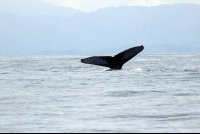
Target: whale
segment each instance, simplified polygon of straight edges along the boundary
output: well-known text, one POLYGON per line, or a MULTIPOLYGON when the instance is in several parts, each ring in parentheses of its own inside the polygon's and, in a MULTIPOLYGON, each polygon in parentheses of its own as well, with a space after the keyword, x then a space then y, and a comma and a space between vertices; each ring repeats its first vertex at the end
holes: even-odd
POLYGON ((134 47, 126 50, 112 57, 113 56, 95 56, 83 59, 81 59, 81 62, 85 64, 89 64, 96 65, 100 66, 107 67, 114 70, 118 70, 122 69, 122 66, 127 62, 144 50, 144 46, 142 45, 140 46, 134 47))

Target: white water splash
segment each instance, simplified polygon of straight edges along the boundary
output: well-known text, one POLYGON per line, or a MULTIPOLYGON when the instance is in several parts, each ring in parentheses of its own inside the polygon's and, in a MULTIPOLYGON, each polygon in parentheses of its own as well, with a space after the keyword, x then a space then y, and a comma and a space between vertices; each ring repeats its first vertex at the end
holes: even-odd
POLYGON ((123 69, 123 71, 143 71, 143 69, 139 68, 135 69, 123 69))

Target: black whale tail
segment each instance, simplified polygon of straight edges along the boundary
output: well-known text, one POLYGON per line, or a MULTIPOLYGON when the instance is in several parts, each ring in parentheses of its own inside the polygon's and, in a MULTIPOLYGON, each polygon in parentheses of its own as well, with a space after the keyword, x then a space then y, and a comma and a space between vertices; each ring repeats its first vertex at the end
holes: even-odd
POLYGON ((138 54, 142 51, 143 51, 144 47, 143 44, 142 46, 134 47, 124 51, 118 54, 113 57, 109 56, 98 56, 90 57, 85 59, 81 59, 82 64, 83 63, 96 65, 101 66, 108 67, 112 69, 121 69, 123 65, 138 54))

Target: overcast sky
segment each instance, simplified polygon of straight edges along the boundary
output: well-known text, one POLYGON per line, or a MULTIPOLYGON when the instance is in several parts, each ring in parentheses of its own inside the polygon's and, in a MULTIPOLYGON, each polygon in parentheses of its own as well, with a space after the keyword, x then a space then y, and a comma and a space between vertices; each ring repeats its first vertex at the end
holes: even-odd
POLYGON ((77 9, 85 12, 89 12, 94 11, 98 9, 103 8, 114 6, 116 7, 119 6, 155 6, 163 4, 171 4, 169 5, 176 3, 187 3, 200 4, 200 0, 41 0, 41 1, 56 5, 63 6, 72 7, 75 9, 77 9))

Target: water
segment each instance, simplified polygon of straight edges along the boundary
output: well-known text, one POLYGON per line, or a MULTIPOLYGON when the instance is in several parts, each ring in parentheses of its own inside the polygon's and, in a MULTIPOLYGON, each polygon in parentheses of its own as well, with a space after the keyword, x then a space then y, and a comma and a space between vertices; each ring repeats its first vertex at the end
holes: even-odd
POLYGON ((107 71, 108 69, 102 67, 84 64, 80 62, 80 58, 85 58, 85 56, 43 56, 21 57, 0 57, 0 132, 200 132, 200 53, 193 53, 191 54, 141 54, 134 58, 123 66, 123 70, 115 71, 107 71))

